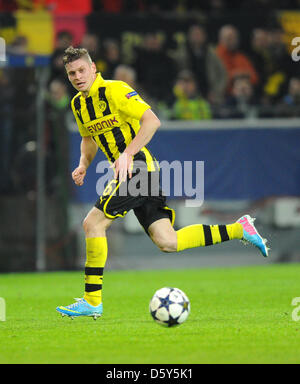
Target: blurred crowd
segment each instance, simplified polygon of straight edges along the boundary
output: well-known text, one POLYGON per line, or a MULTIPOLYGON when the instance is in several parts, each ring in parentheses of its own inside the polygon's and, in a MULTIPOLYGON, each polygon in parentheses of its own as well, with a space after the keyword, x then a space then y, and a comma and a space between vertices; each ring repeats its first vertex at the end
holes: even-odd
MULTIPOLYGON (((93 60, 104 78, 124 81, 137 91, 147 101, 162 120, 202 120, 215 119, 300 117, 300 78, 299 63, 293 62, 283 37, 283 32, 279 26, 256 28, 249 32, 250 43, 247 49, 242 49, 240 30, 234 25, 222 25, 217 32, 217 40, 212 41, 204 25, 195 23, 190 25, 184 37, 183 43, 174 48, 169 46, 167 41, 158 30, 143 35, 138 45, 134 46, 133 56, 129 61, 124 52, 121 41, 108 36, 104 37, 90 33, 84 35, 79 45, 88 49, 93 60)), ((36 108, 35 103, 37 88, 35 68, 31 67, 23 68, 0 68, 0 171, 2 176, 0 180, 0 193, 7 193, 13 189, 20 192, 35 190, 36 176, 36 108)), ((70 101, 76 92, 68 82, 62 60, 64 49, 73 44, 74 38, 68 30, 58 32, 55 49, 50 60, 46 99, 46 150, 47 172, 50 181, 47 186, 49 192, 58 190, 57 185, 61 185, 65 197, 68 192, 68 130, 74 121, 70 108, 70 101)), ((26 55, 28 43, 25 37, 19 35, 8 48, 8 52, 17 55, 26 55)))
MULTIPOLYGON (((264 28, 256 28, 251 32, 250 45, 247 51, 240 49, 240 32, 234 25, 223 25, 218 32, 218 40, 215 44, 211 42, 204 26, 192 23, 186 34, 185 44, 181 44, 176 50, 169 50, 166 42, 158 32, 146 33, 140 45, 135 48, 132 60, 128 63, 123 57, 120 41, 110 38, 101 39, 96 35, 87 33, 83 37, 80 46, 87 48, 98 69, 104 78, 124 81, 139 92, 144 99, 149 103, 161 119, 169 119, 198 120, 216 118, 293 117, 300 116, 300 74, 299 67, 292 59, 283 38, 283 33, 280 27, 264 28)), ((56 49, 52 57, 50 84, 60 82, 65 89, 66 95, 73 96, 75 91, 68 84, 62 62, 63 50, 73 43, 71 32, 61 31, 58 36, 56 49)))

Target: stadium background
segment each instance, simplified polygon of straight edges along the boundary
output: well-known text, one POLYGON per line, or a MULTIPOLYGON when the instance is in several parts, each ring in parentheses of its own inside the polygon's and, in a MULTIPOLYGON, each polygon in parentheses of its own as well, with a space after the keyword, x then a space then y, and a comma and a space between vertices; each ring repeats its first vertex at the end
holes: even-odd
MULTIPOLYGON (((0 226, 0 272, 81 269, 85 261, 84 238, 80 223, 96 199, 96 163, 103 158, 100 153, 88 173, 88 180, 83 188, 75 189, 69 176, 78 159, 80 139, 69 106, 74 90, 70 89, 61 62, 62 50, 71 43, 88 47, 99 69, 106 78, 113 78, 119 65, 124 64, 134 70, 136 88, 151 105, 164 123, 149 147, 160 160, 200 160, 205 162, 205 202, 201 208, 185 208, 183 199, 170 199, 170 204, 177 212, 176 227, 194 223, 219 224, 233 221, 246 212, 257 217, 258 226, 270 240, 273 254, 268 263, 299 261, 300 191, 300 81, 299 62, 293 62, 291 55, 293 38, 300 35, 300 1, 254 1, 250 2, 217 0, 206 6, 204 1, 164 1, 164 7, 157 1, 56 1, 52 0, 20 1, 2 1, 0 5, 0 35, 6 42, 6 61, 0 62, 0 165, 1 169, 0 192, 1 221, 0 226), (230 78, 225 68, 220 76, 227 79, 226 87, 214 92, 216 85, 207 82, 208 74, 199 78, 207 70, 202 59, 197 60, 189 44, 194 24, 205 28, 209 45, 213 52, 218 48, 221 27, 231 24, 240 35, 238 50, 247 56, 257 77, 251 80, 251 70, 243 68, 230 78), (195 84, 196 93, 190 96, 183 84, 195 84)), ((172 257, 172 268, 211 266, 265 264, 254 249, 241 247, 237 242, 172 256, 159 253, 129 213, 124 220, 118 219, 108 234, 110 247, 108 269, 138 269, 169 268, 172 257)))

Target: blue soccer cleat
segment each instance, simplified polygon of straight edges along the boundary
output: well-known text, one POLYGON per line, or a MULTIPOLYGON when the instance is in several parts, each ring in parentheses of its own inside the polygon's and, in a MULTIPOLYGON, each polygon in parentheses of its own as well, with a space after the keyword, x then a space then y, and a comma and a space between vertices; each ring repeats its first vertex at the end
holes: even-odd
POLYGON ((247 244, 248 243, 249 243, 257 247, 260 251, 264 257, 268 257, 268 251, 271 249, 267 247, 267 240, 262 238, 256 229, 254 225, 255 218, 250 217, 249 215, 245 215, 240 218, 240 219, 236 221, 241 224, 243 227, 243 237, 242 241, 247 244))
POLYGON ((57 307, 56 310, 64 316, 67 316, 71 318, 83 316, 92 317, 93 317, 95 321, 98 317, 102 316, 103 310, 103 306, 102 302, 99 306, 96 307, 89 304, 85 299, 81 298, 80 299, 76 299, 75 298, 76 302, 66 307, 62 306, 57 307))

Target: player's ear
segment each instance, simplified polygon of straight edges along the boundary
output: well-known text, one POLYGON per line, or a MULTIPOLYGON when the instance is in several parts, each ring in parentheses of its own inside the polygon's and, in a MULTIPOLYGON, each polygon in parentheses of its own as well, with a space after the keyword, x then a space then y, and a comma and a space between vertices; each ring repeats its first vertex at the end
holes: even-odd
POLYGON ((97 71, 96 64, 93 62, 92 61, 91 67, 93 72, 96 73, 97 71))

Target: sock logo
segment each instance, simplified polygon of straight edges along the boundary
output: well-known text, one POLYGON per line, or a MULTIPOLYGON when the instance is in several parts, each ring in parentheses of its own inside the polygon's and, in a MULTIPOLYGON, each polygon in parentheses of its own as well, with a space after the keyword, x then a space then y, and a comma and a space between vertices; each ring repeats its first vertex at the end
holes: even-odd
POLYGON ((6 304, 4 299, 0 297, 0 321, 6 321, 6 304))

